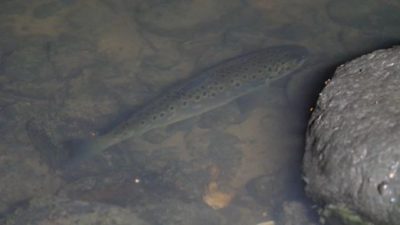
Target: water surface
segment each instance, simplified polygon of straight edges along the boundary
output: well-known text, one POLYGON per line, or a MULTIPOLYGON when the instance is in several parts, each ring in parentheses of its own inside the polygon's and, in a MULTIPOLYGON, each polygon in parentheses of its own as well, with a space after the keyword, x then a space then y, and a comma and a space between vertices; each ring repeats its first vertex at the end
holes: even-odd
MULTIPOLYGON (((117 207, 113 216, 128 220, 124 210, 129 210, 138 220, 137 224, 183 224, 187 225, 206 224, 268 225, 273 224, 319 224, 313 204, 304 196, 301 175, 301 163, 307 119, 316 97, 336 66, 352 58, 375 49, 397 44, 399 38, 400 6, 396 0, 333 0, 329 1, 225 0, 160 1, 156 0, 86 0, 44 0, 24 1, 0 1, 0 163, 0 196, 0 214, 3 221, 18 225, 10 219, 16 209, 26 209, 25 215, 35 214, 45 206, 55 204, 62 209, 75 208, 78 201, 84 201, 94 210, 117 207), (204 114, 164 127, 155 129, 119 144, 67 172, 54 170, 27 133, 26 124, 33 119, 48 140, 47 145, 59 149, 72 140, 90 140, 124 120, 142 105, 163 93, 166 88, 226 59, 267 47, 287 44, 305 46, 314 57, 312 65, 289 77, 204 114), (34 201, 29 208, 25 202, 51 195, 50 200, 34 201), (52 198, 66 198, 61 201, 52 198)), ((62 224, 69 224, 61 215, 53 220, 62 224)), ((32 217, 20 217, 23 225, 32 217)), ((37 217, 36 224, 45 219, 37 217)), ((66 210, 73 216, 76 212, 66 210)))

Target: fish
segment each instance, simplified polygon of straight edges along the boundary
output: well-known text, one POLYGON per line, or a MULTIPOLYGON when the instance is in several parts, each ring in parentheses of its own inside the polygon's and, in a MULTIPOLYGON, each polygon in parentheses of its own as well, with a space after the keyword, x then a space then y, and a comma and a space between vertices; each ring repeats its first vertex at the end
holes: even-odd
POLYGON ((279 45, 258 50, 225 60, 200 72, 184 81, 172 86, 164 91, 157 97, 145 104, 137 110, 126 120, 118 124, 110 130, 75 148, 71 157, 73 161, 80 161, 90 156, 99 154, 111 147, 128 139, 139 136, 155 128, 164 127, 171 124, 191 118, 212 110, 228 103, 240 97, 256 90, 293 73, 301 68, 309 57, 309 51, 305 47, 297 45, 279 45))

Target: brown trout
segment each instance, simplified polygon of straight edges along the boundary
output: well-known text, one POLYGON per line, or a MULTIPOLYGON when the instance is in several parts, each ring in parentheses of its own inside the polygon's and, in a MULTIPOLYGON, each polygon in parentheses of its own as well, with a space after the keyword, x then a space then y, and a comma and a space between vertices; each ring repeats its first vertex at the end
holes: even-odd
POLYGON ((196 116, 228 103, 237 98, 262 87, 276 80, 291 74, 301 68, 307 59, 309 54, 306 48, 294 45, 282 45, 263 49, 233 58, 222 62, 205 70, 183 82, 173 86, 165 91, 158 97, 144 105, 139 110, 132 114, 130 118, 114 127, 114 128, 98 136, 92 140, 72 149, 72 162, 80 161, 88 156, 100 153, 114 145, 132 137, 139 136, 151 129, 164 126, 196 116))

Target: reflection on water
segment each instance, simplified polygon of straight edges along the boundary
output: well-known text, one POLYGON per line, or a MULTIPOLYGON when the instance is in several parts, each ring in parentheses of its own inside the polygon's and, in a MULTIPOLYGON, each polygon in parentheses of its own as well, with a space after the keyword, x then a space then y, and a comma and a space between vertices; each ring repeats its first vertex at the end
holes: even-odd
POLYGON ((264 225, 319 224, 311 202, 304 196, 301 176, 301 162, 308 112, 318 92, 334 67, 352 57, 376 48, 394 44, 399 37, 400 5, 396 0, 283 1, 265 0, 221 0, 161 1, 61 0, 7 1, 0 2, 0 145, 0 223, 17 224, 43 224, 45 220, 61 224, 83 223, 88 224, 233 224, 264 225), (113 146, 105 152, 67 170, 56 170, 48 163, 49 155, 71 140, 93 140, 104 131, 124 120, 142 104, 150 101, 167 87, 228 58, 263 48, 283 44, 294 44, 307 47, 314 57, 313 66, 305 68, 292 76, 255 91, 228 104, 190 119, 152 130, 137 138, 133 138, 113 146), (35 130, 36 135, 27 135, 27 121, 33 121, 41 129, 35 130), (36 142, 44 140, 53 152, 47 152, 37 148, 36 142))

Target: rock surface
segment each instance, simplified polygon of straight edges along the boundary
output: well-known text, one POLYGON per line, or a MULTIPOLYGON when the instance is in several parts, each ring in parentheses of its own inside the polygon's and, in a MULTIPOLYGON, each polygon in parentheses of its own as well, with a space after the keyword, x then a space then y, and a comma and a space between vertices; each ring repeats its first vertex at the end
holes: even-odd
POLYGON ((306 143, 306 152, 304 157, 303 168, 307 184, 306 191, 316 201, 326 204, 336 205, 356 212, 375 223, 380 224, 398 224, 400 217, 399 197, 400 189, 400 175, 399 171, 400 161, 400 88, 400 46, 385 50, 379 50, 359 58, 339 67, 336 71, 334 76, 321 93, 314 111, 310 120, 306 143))
POLYGON ((63 225, 75 224, 78 225, 82 224, 89 225, 107 225, 111 224, 118 225, 126 225, 130 224, 141 225, 147 225, 148 223, 140 219, 135 213, 130 210, 115 206, 97 203, 90 203, 82 201, 74 201, 66 199, 52 197, 40 198, 30 201, 29 206, 24 209, 18 209, 14 215, 9 216, 6 225, 20 225, 24 224, 39 225, 48 225, 52 224, 63 225))

